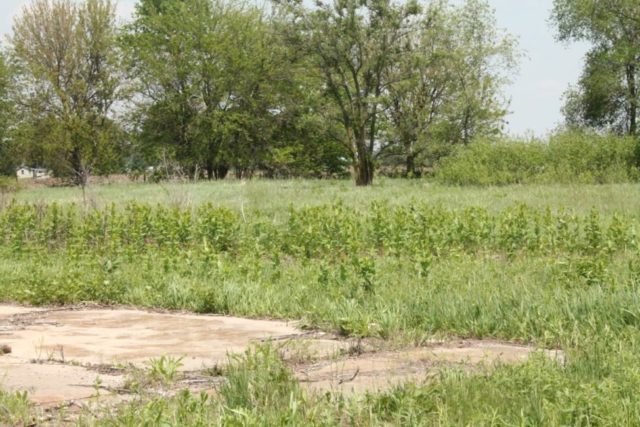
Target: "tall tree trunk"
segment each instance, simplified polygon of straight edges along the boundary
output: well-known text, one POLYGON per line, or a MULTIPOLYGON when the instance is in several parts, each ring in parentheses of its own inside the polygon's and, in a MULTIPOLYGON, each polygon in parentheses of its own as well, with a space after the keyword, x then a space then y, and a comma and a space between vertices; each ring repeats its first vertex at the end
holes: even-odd
POLYGON ((374 175, 373 168, 373 162, 367 158, 358 159, 355 172, 356 172, 356 186, 367 186, 372 184, 374 175))
POLYGON ((215 177, 215 172, 214 168, 213 161, 209 160, 207 160, 205 167, 207 178, 207 180, 213 180, 215 177))
POLYGON ((417 177, 415 163, 415 155, 412 153, 408 153, 405 160, 405 177, 410 178, 417 177))
POLYGON ((637 135, 637 126, 638 104, 638 91, 636 79, 636 64, 629 64, 627 67, 627 82, 629 97, 629 134, 635 136, 637 135))
POLYGON ((223 180, 227 177, 229 170, 230 169, 228 165, 224 164, 217 164, 214 169, 215 178, 218 180, 223 180))
POLYGON ((73 181, 75 185, 82 186, 83 188, 86 186, 88 178, 88 172, 85 167, 82 161, 82 157, 78 148, 75 149, 73 149, 71 156, 71 167, 73 175, 73 181))
POLYGON ((357 186, 367 186, 372 184, 374 176, 374 166, 372 156, 368 149, 366 141, 364 137, 364 132, 357 139, 357 157, 355 167, 355 178, 357 186))

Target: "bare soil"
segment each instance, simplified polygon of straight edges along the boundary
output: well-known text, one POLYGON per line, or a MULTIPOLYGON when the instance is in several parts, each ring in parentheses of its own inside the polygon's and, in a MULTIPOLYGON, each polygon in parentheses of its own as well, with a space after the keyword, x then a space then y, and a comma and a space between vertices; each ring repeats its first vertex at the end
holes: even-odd
MULTIPOLYGON (((11 390, 28 391, 31 399, 41 405, 58 405, 73 401, 88 401, 97 395, 121 397, 129 392, 126 385, 132 370, 147 367, 150 359, 164 355, 182 359, 181 375, 174 387, 215 392, 216 385, 225 380, 213 368, 227 363, 229 354, 242 352, 253 343, 268 340, 279 346, 284 358, 291 366, 300 382, 312 392, 338 391, 356 393, 378 391, 406 381, 420 382, 426 380, 444 366, 458 365, 472 368, 484 364, 524 362, 536 349, 532 347, 489 341, 453 341, 400 351, 384 351, 357 341, 339 339, 329 334, 304 332, 296 328, 296 323, 181 313, 161 313, 133 309, 82 307, 47 309, 0 305, 0 344, 11 347, 11 352, 0 356, 0 387, 11 390)), ((560 359, 563 354, 547 352, 548 357, 560 359)))

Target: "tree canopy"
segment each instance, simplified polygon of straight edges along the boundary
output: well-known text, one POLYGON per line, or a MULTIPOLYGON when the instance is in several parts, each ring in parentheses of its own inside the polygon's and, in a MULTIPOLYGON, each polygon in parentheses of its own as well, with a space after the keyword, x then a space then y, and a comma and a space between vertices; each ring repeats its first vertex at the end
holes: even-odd
POLYGON ((586 58, 583 74, 577 86, 568 91, 565 109, 565 115, 569 124, 573 126, 589 126, 634 135, 638 135, 638 108, 640 101, 639 85, 640 81, 640 3, 634 0, 554 0, 552 20, 557 25, 558 37, 561 41, 583 40, 592 43, 592 47, 586 58))
POLYGON ((77 4, 69 0, 34 0, 15 21, 10 42, 10 53, 17 67, 16 104, 22 118, 20 125, 26 152, 59 175, 70 176, 79 184, 84 184, 90 172, 105 173, 116 168, 120 141, 118 125, 112 115, 114 104, 118 101, 121 75, 116 47, 115 5, 111 0, 88 0, 77 4))
POLYGON ((337 0, 308 3, 291 0, 275 0, 263 7, 223 0, 138 0, 132 21, 120 27, 115 23, 115 3, 110 0, 34 0, 17 16, 7 51, 12 67, 11 77, 0 68, 0 99, 6 86, 7 112, 15 110, 19 119, 0 149, 13 160, 2 164, 8 170, 18 162, 47 167, 83 185, 90 173, 134 172, 149 169, 192 178, 224 178, 230 171, 243 178, 259 173, 269 176, 334 176, 352 172, 357 185, 370 185, 376 168, 404 167, 406 176, 418 176, 422 168, 458 144, 465 144, 479 136, 500 134, 508 104, 501 92, 518 57, 514 39, 498 30, 492 11, 484 0, 467 0, 456 7, 445 1, 337 0))

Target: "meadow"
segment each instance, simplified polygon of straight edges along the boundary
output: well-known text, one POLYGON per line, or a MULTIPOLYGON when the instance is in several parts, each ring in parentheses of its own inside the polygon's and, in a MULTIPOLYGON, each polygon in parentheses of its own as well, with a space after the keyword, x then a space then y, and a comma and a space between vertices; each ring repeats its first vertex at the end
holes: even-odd
MULTIPOLYGON (((423 384, 408 384, 384 393, 356 397, 305 394, 275 352, 267 346, 249 350, 226 370, 227 381, 216 397, 186 393, 170 398, 140 399, 104 413, 84 414, 77 423, 88 425, 638 425, 640 418, 640 295, 640 184, 574 185, 521 185, 501 187, 450 187, 427 181, 381 179, 371 188, 357 188, 347 181, 262 181, 184 184, 119 184, 91 187, 84 194, 76 188, 30 189, 4 195, 0 212, 0 293, 2 301, 41 305, 97 302, 252 317, 301 320, 304 328, 324 330, 347 337, 376 338, 397 346, 422 344, 436 337, 495 339, 563 350, 567 356, 562 363, 537 356, 518 366, 502 365, 479 371, 446 369, 423 384)), ((22 395, 0 392, 0 424, 27 425, 35 410, 22 395)))

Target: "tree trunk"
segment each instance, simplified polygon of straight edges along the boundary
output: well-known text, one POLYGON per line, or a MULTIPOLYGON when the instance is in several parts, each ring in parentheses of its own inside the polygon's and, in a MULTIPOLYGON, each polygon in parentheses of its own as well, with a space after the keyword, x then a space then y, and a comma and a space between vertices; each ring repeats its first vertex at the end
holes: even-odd
POLYGON ((637 126, 638 104, 638 91, 636 79, 636 64, 629 64, 627 67, 627 83, 629 95, 629 134, 633 136, 637 136, 637 126))
POLYGON ((374 167, 372 159, 366 149, 366 146, 363 144, 357 154, 358 157, 356 161, 355 168, 355 180, 357 186, 367 186, 372 184, 374 176, 374 167))
POLYGON ((73 149, 71 157, 71 167, 73 175, 73 180, 74 184, 80 186, 84 188, 86 186, 88 178, 88 172, 84 166, 82 160, 81 155, 78 149, 73 149))
POLYGON ((355 169, 356 177, 356 186, 367 186, 372 184, 373 180, 373 166, 371 160, 363 159, 358 161, 355 169))
POLYGON ((405 176, 406 178, 410 178, 417 177, 416 169, 415 164, 415 155, 412 153, 408 153, 405 160, 405 176))
POLYGON ((227 177, 229 170, 229 166, 224 164, 219 164, 215 166, 214 171, 215 178, 218 180, 223 180, 227 177))

